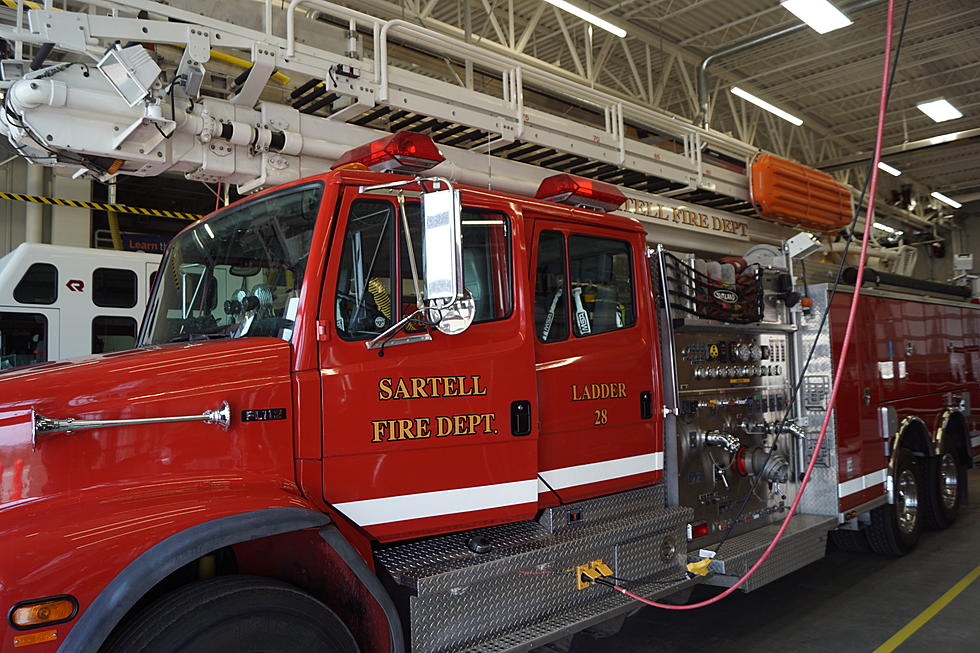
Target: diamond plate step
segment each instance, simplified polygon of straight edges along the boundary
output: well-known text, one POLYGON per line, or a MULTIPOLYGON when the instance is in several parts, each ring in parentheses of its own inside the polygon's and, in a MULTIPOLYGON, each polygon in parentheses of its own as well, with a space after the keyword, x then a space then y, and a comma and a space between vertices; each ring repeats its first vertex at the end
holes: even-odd
POLYGON ((600 585, 578 591, 574 567, 600 558, 606 562, 618 577, 640 581, 663 580, 650 586, 661 591, 668 583, 685 577, 686 526, 693 512, 688 508, 665 507, 663 486, 654 486, 577 503, 566 508, 582 517, 551 532, 559 513, 554 512, 547 527, 538 521, 512 523, 389 546, 376 551, 376 559, 396 583, 406 588, 402 607, 409 613, 412 651, 423 652, 463 649, 537 623, 566 622, 571 610, 585 609, 611 592, 600 585), (493 549, 486 554, 471 553, 466 542, 473 536, 487 537, 493 549))
MULTIPOLYGON (((618 617, 631 614, 642 607, 640 603, 609 588, 600 588, 605 595, 594 601, 494 636, 484 641, 473 642, 461 647, 451 649, 446 653, 517 653, 528 651, 618 617)), ((669 584, 651 583, 630 586, 630 590, 645 598, 658 600, 692 587, 700 582, 701 578, 669 584)))
MULTIPOLYGON (((836 517, 817 515, 799 514, 794 517, 780 542, 766 561, 750 579, 739 588, 743 591, 749 592, 790 573, 825 556, 827 533, 838 525, 836 517)), ((716 573, 705 580, 705 584, 728 587, 732 585, 756 562, 778 531, 780 524, 774 523, 745 534, 731 538, 724 545, 710 568, 716 573)))

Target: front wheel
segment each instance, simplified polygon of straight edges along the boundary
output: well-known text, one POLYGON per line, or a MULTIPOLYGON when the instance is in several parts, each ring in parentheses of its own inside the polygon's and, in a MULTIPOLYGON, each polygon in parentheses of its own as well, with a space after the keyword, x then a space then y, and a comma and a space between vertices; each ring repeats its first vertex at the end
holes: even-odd
POLYGON ((965 465, 960 464, 957 456, 955 435, 947 433, 943 436, 938 454, 930 460, 925 481, 925 526, 935 529, 943 529, 952 525, 956 520, 960 506, 966 498, 967 482, 967 470, 965 465))
POLYGON ((918 541, 922 528, 922 514, 921 505, 923 483, 919 466, 911 451, 905 448, 900 448, 895 452, 894 471, 894 503, 881 506, 871 511, 871 524, 866 530, 869 544, 874 552, 882 555, 901 556, 909 552, 918 541))
POLYGON ((179 588, 143 609, 134 619, 114 634, 103 648, 103 653, 289 653, 300 651, 335 653, 356 653, 358 648, 346 626, 330 609, 313 597, 297 588, 276 580, 251 576, 223 576, 195 583, 179 588))

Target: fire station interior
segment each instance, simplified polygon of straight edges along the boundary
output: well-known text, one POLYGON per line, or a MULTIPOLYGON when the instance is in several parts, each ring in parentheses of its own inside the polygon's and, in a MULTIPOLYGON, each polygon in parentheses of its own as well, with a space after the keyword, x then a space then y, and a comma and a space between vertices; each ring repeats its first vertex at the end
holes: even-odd
POLYGON ((0 0, 0 613, 0 651, 359 651, 974 651, 980 638, 980 565, 980 3, 962 0, 0 0))

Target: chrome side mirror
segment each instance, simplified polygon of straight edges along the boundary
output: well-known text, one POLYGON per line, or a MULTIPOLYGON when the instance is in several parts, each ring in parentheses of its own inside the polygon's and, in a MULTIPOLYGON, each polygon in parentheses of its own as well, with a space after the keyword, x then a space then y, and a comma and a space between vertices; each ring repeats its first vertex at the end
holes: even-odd
POLYGON ((475 300, 470 290, 463 288, 463 298, 444 309, 429 309, 429 317, 439 331, 447 335, 456 335, 465 331, 472 323, 475 317, 476 309, 475 300))
POLYGON ((440 332, 452 335, 466 330, 472 322, 476 310, 472 295, 466 292, 463 284, 461 229, 461 204, 458 191, 451 188, 422 193, 423 227, 424 297, 431 321, 436 322, 440 332))

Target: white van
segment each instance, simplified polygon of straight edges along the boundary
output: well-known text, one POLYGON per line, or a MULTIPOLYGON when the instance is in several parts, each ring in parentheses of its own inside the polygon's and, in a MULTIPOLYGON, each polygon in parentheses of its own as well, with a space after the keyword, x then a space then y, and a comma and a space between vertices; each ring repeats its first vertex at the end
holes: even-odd
POLYGON ((133 347, 161 256, 153 254, 23 243, 0 260, 0 370, 38 362, 128 349, 133 347))

